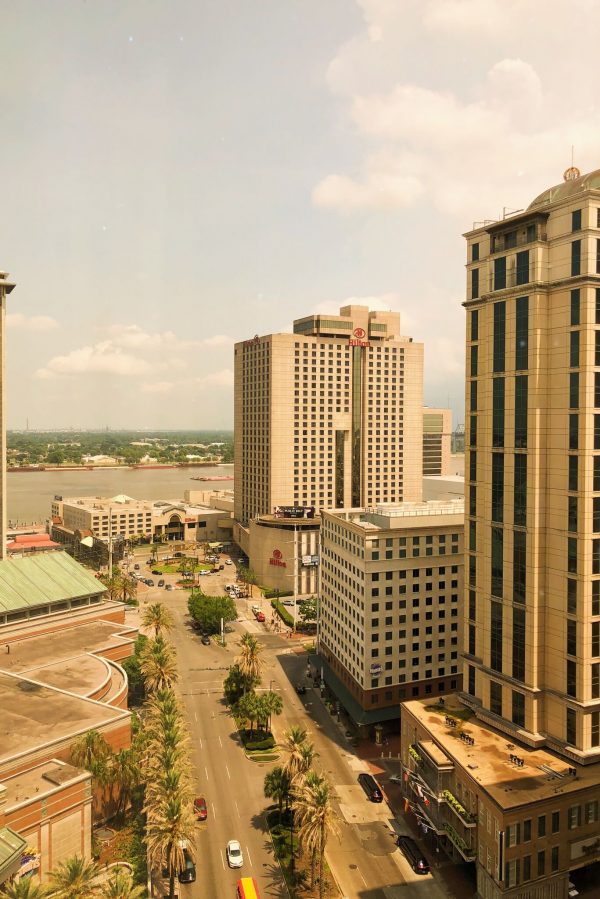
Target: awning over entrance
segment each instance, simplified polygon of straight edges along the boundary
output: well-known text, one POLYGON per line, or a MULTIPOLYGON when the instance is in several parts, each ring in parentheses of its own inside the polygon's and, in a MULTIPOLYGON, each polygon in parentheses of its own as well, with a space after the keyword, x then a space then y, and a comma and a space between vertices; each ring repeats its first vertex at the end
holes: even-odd
POLYGON ((0 827, 0 885, 19 871, 21 864, 22 855, 27 845, 27 841, 14 831, 7 827, 0 827))
POLYGON ((315 666, 320 673, 322 667, 325 681, 356 724, 368 726, 385 721, 400 719, 400 709, 398 705, 382 709, 364 710, 348 689, 332 670, 325 659, 319 655, 311 656, 311 664, 315 666))

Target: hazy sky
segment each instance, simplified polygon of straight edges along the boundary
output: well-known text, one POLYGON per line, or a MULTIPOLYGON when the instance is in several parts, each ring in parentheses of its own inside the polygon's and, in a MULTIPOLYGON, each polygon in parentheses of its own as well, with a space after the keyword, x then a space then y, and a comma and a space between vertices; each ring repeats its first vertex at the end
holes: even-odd
POLYGON ((583 172, 600 167, 600 111, 598 105, 600 2, 591 0, 354 0, 0 0, 1 205, 0 264, 19 284, 8 300, 7 377, 10 427, 124 427, 203 428, 232 426, 233 342, 257 334, 290 329, 292 320, 315 311, 334 311, 350 299, 400 311, 403 332, 425 343, 425 400, 431 405, 452 403, 457 421, 463 421, 464 232, 475 222, 526 206, 542 189, 561 181, 575 145, 575 162, 583 172))

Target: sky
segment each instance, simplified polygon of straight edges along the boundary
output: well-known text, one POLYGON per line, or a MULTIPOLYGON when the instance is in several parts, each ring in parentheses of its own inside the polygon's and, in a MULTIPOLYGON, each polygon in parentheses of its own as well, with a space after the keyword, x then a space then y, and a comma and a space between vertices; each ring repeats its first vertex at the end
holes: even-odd
POLYGON ((425 344, 425 403, 453 407, 455 423, 464 421, 464 233, 478 223, 527 206, 543 189, 560 182, 572 159, 583 173, 600 167, 600 109, 597 98, 600 3, 594 0, 370 0, 1 0, 0 265, 18 284, 7 300, 7 395, 9 428, 227 428, 233 425, 233 343, 256 335, 291 330, 292 320, 314 312, 335 312, 348 301, 400 312, 403 333, 425 344))

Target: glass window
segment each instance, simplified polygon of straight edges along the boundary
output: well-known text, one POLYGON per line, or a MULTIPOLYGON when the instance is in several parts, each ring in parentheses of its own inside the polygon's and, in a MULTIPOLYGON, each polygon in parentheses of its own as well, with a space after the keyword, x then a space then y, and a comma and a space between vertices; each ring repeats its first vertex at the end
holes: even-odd
MULTIPOLYGON (((469 454, 469 481, 475 482, 477 479, 476 472, 477 474, 477 455, 476 451, 471 450, 469 454)), ((599 468, 599 478, 600 476, 600 466, 599 468)), ((600 463, 600 455, 598 458, 600 463)))
POLYGON ((553 846, 551 850, 551 870, 554 872, 558 871, 559 865, 559 846, 553 846))
POLYGON ((538 817, 538 837, 544 837, 546 834, 546 815, 542 815, 538 817))
POLYGON ((600 366, 600 331, 595 331, 595 347, 594 366, 600 366))
POLYGON ((477 514, 476 509, 476 494, 477 490, 476 486, 471 485, 469 488, 469 515, 474 517, 477 514))
POLYGON ((505 341, 506 319, 506 302, 499 302, 494 304, 493 343, 493 372, 503 372, 505 369, 505 341))
POLYGON ((576 697, 577 689, 577 666, 575 660, 568 659, 566 663, 567 696, 576 697))
POLYGON ((478 310, 474 310, 470 313, 471 331, 471 341, 478 341, 478 310))
MULTIPOLYGON (((579 372, 571 372, 569 376, 569 404, 571 409, 579 409, 579 372)), ((596 399, 600 398, 600 393, 596 395, 596 399)), ((597 385, 600 390, 600 380, 597 385)), ((599 401, 596 405, 600 405, 599 401)))
POLYGON ((600 288, 595 288, 595 323, 600 325, 600 288))
POLYGON ((504 447, 505 407, 505 382, 504 378, 495 378, 493 381, 493 393, 492 402, 493 406, 492 413, 492 445, 495 447, 504 447))
POLYGON ((600 574, 600 539, 592 539, 592 574, 600 574))
POLYGON ((551 824, 552 833, 558 833, 560 829, 560 811, 552 811, 551 824))
POLYGON ((592 615, 596 616, 600 614, 600 581, 597 580, 592 582, 592 615))
POLYGON ((475 299, 479 297, 480 284, 479 279, 479 268, 475 268, 471 270, 471 299, 475 299))
POLYGON ((522 527, 526 526, 527 500, 527 456, 523 454, 515 454, 514 459, 514 522, 515 526, 522 527))
POLYGON ((572 231, 580 231, 582 222, 582 213, 581 209, 578 209, 571 212, 572 224, 572 231))
POLYGON ((537 869, 538 877, 545 875, 545 852, 546 851, 542 850, 537 852, 537 869))
POLYGON ((600 622, 592 622, 591 627, 591 653, 592 657, 600 657, 600 622))
POLYGON ((513 533, 513 601, 519 603, 525 603, 526 599, 526 531, 515 530, 513 533))
POLYGON ((469 694, 474 696, 476 691, 475 688, 475 674, 476 670, 474 666, 468 665, 468 690, 469 694))
POLYGON ((525 681, 525 663, 526 625, 525 610, 517 607, 513 607, 513 647, 512 670, 512 675, 516 680, 525 681))
POLYGON ((577 614, 577 580, 567 578, 567 612, 570 614, 577 614))
POLYGON ((592 520, 594 533, 600 533, 600 497, 594 497, 592 509, 593 513, 592 520))
POLYGON ((580 289, 575 289, 570 291, 570 326, 576 326, 580 324, 580 289))
POLYGON ((568 506, 568 517, 567 524, 569 532, 577 532, 578 514, 578 500, 576 496, 568 496, 567 500, 568 506))
MULTIPOLYGON (((569 416, 569 437, 568 446, 569 450, 574 450, 578 449, 578 415, 572 412, 569 416)), ((598 448, 600 448, 600 416, 594 416, 594 430, 595 448, 596 446, 596 435, 598 435, 598 448), (599 429, 596 432, 596 423, 599 429), (597 418, 599 422, 595 422, 597 418)))
POLYGON ((475 521, 471 520, 469 522, 469 551, 476 552, 477 548, 476 533, 476 525, 475 521))
POLYGON ((478 345, 473 345, 470 349, 470 377, 476 377, 478 372, 478 345))
POLYGON ((567 623, 567 641, 566 650, 568 655, 577 656, 577 621, 568 618, 567 623))
POLYGON ((502 597, 503 593, 503 529, 493 527, 491 530, 491 592, 493 596, 502 597))
POLYGON ((506 288, 506 257, 499 257, 494 260, 494 290, 500 290, 506 288))
POLYGON ((569 573, 577 574, 577 538, 568 537, 567 540, 567 569, 569 573))
POLYGON ((469 421, 470 419, 470 446, 475 447, 477 446, 477 419, 476 415, 471 415, 469 421))
MULTIPOLYGON (((572 745, 576 745, 576 713, 574 709, 568 708, 566 710, 566 742, 572 745)), ((556 829, 554 829, 554 815, 558 813, 553 813, 553 832, 558 832, 558 825, 556 829)))
POLYGON ((596 699, 600 698, 600 663, 593 663, 591 666, 591 696, 596 699))
MULTIPOLYGON (((519 727, 525 727, 525 696, 519 692, 513 691, 512 694, 512 722, 519 727)), ((530 838, 530 829, 531 821, 525 821, 525 825, 529 824, 529 836, 525 835, 526 831, 524 829, 524 841, 529 840, 530 838)))
POLYGON ((570 367, 578 367, 580 363, 580 331, 570 331, 570 367))
POLYGON ((470 382, 470 409, 473 411, 477 411, 477 391, 478 383, 475 379, 470 382))
MULTIPOLYGON (((526 819, 523 823, 523 842, 529 842, 531 839, 531 832, 532 828, 531 827, 532 823, 531 819, 526 819)), ((520 693, 516 695, 521 695, 520 693)))
POLYGON ((520 370, 528 368, 528 312, 529 298, 525 296, 523 297, 518 297, 516 301, 516 338, 515 369, 520 370))
POLYGON ((491 497, 491 517, 493 521, 499 522, 503 522, 504 492, 504 455, 500 453, 492 453, 492 474, 491 497))
POLYGON ((590 744, 592 747, 596 747, 600 745, 600 712, 592 712, 591 717, 591 739, 590 744))
POLYGON ((596 408, 600 408, 600 372, 594 372, 594 404, 596 408))
POLYGON ((478 242, 476 242, 471 245, 471 261, 478 261, 480 257, 479 258, 479 254, 480 246, 478 242))
POLYGON ((502 716, 502 686, 498 683, 490 680, 490 711, 498 716, 502 716))
POLYGON ((490 667, 497 671, 502 671, 502 632, 503 628, 502 613, 502 606, 499 602, 491 601, 491 621, 490 644, 490 667))
POLYGON ((528 375, 523 375, 515 377, 515 448, 527 448, 528 415, 528 375))
POLYGON ((519 285, 525 284, 529 282, 529 251, 526 250, 516 253, 516 284, 519 285))
POLYGON ((578 491, 578 456, 568 456, 568 491, 578 491))
POLYGON ((581 274, 581 240, 576 240, 571 243, 571 276, 575 276, 581 274))

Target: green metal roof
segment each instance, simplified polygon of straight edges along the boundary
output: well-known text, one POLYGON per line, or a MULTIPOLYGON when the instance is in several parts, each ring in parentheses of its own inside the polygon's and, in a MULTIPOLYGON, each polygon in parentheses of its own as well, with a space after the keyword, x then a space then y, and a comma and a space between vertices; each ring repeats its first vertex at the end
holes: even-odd
POLYGON ((27 845, 27 841, 14 831, 7 827, 0 827, 0 884, 4 883, 6 879, 16 873, 20 867, 22 854, 27 845))
POLYGON ((0 561, 0 613, 15 611, 101 593, 106 589, 90 572, 74 560, 65 552, 40 553, 29 557, 0 561))

